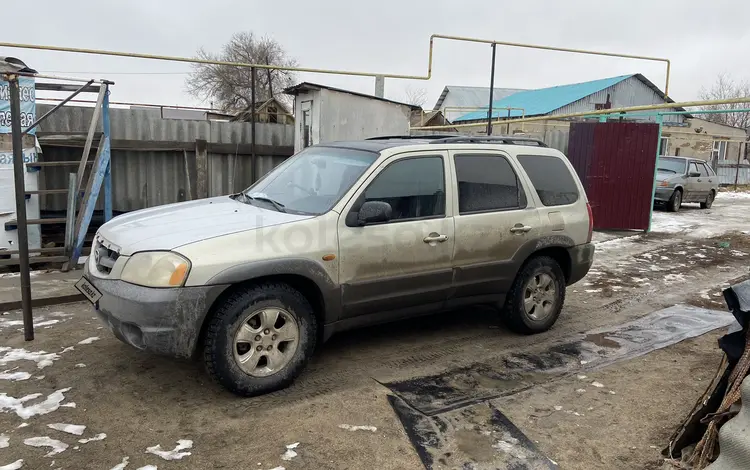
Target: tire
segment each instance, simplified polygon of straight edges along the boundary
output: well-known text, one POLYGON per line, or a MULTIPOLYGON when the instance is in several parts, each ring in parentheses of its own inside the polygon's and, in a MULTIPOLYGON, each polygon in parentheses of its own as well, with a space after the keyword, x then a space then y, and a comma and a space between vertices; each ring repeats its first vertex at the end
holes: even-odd
POLYGON ((711 208, 715 198, 715 191, 711 190, 705 202, 701 202, 700 205, 701 209, 709 209, 711 208))
POLYGON ((564 303, 566 285, 564 275, 559 265, 553 258, 545 256, 538 256, 527 261, 520 270, 515 279, 506 301, 503 317, 509 328, 516 332, 523 334, 534 334, 544 332, 551 328, 559 316, 564 303), (535 306, 537 310, 529 309, 526 304, 530 287, 532 291, 531 299, 540 298, 544 303, 545 299, 544 293, 553 286, 555 290, 551 297, 546 298, 551 302, 550 308, 535 306), (537 281, 549 278, 550 283, 542 286, 541 293, 534 293, 537 281))
POLYGON ((285 284, 279 283, 262 283, 237 290, 222 302, 209 320, 204 345, 203 356, 208 373, 214 380, 233 393, 242 396, 256 396, 284 388, 290 385, 306 365, 314 350, 317 336, 317 321, 311 304, 300 292, 285 284), (284 337, 293 337, 296 332, 296 339, 284 341, 284 337))
POLYGON ((676 189, 667 204, 667 210, 671 212, 678 212, 681 206, 682 202, 682 197, 683 195, 681 189, 676 189))

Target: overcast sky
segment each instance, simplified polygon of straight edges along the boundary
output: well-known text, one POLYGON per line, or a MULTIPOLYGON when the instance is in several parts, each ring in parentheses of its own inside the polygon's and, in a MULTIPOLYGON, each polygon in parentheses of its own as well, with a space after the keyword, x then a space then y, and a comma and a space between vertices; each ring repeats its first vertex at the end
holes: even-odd
MULTIPOLYGON (((427 0, 294 0, 265 2, 248 0, 118 0, 99 2, 36 0, 32 8, 22 2, 8 1, 3 5, 0 41, 136 52, 177 56, 193 56, 200 46, 217 52, 235 31, 248 31, 276 38, 303 67, 426 75, 429 35, 435 33, 622 53, 665 57, 672 60, 671 96, 678 101, 696 99, 702 86, 709 86, 719 72, 728 72, 737 79, 750 78, 747 49, 750 44, 750 2, 715 0, 711 2, 691 0, 570 1, 427 0)), ((186 93, 184 83, 189 64, 7 48, 0 47, 0 56, 17 56, 37 70, 72 76, 107 78, 116 81, 111 100, 174 105, 200 105, 199 101, 186 93)), ((504 47, 497 47, 496 87, 538 88, 632 73, 642 73, 663 90, 666 72, 663 63, 504 47)), ((445 85, 489 86, 490 46, 437 40, 431 81, 386 80, 386 97, 400 100, 407 85, 428 90, 427 108, 432 106, 445 85)), ((311 81, 372 94, 375 79, 304 73, 297 76, 298 81, 311 81)))

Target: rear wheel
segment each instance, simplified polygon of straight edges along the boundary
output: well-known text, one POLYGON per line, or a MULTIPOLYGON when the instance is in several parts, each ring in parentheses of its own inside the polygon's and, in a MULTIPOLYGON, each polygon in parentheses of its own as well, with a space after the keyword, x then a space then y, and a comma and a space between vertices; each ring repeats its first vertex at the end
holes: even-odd
POLYGON ((715 198, 715 193, 712 189, 708 194, 706 201, 700 203, 700 207, 703 209, 710 209, 712 206, 713 202, 715 198))
POLYGON ((682 192, 680 189, 676 189, 667 204, 667 209, 671 212, 676 212, 680 209, 682 201, 682 192))
POLYGON ((560 314, 565 299, 565 277, 559 265, 553 258, 545 256, 539 256, 528 261, 518 273, 506 301, 504 316, 506 323, 512 330, 524 334, 534 334, 548 330, 556 321, 560 314))
POLYGON ((265 283, 244 288, 235 292, 221 304, 209 321, 204 348, 204 360, 208 371, 212 378, 233 393, 244 396, 260 395, 289 386, 303 369, 313 352, 316 338, 316 319, 311 305, 303 295, 286 284, 265 283))

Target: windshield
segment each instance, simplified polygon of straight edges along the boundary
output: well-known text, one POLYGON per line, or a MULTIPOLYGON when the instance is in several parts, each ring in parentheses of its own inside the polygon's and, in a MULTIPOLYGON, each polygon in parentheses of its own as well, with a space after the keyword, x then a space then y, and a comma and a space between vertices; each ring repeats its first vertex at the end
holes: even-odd
POLYGON ((320 215, 331 209, 378 157, 378 153, 351 149, 315 146, 307 148, 274 169, 257 183, 245 190, 244 194, 264 204, 264 207, 269 207, 268 200, 274 201, 270 207, 282 208, 286 212, 320 215))
POLYGON ((686 161, 682 159, 665 157, 661 157, 658 162, 658 171, 663 171, 668 173, 683 174, 685 173, 685 167, 686 161))

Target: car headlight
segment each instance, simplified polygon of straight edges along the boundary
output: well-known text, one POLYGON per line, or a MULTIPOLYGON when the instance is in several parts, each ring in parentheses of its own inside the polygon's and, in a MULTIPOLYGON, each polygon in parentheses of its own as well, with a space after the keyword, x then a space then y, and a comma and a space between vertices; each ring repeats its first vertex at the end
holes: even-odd
POLYGON ((661 181, 657 184, 661 187, 668 187, 672 185, 667 181, 661 181))
POLYGON ((183 285, 189 272, 190 264, 187 259, 173 252, 143 252, 134 254, 126 263, 121 274, 122 280, 130 283, 148 287, 179 287, 183 285))

